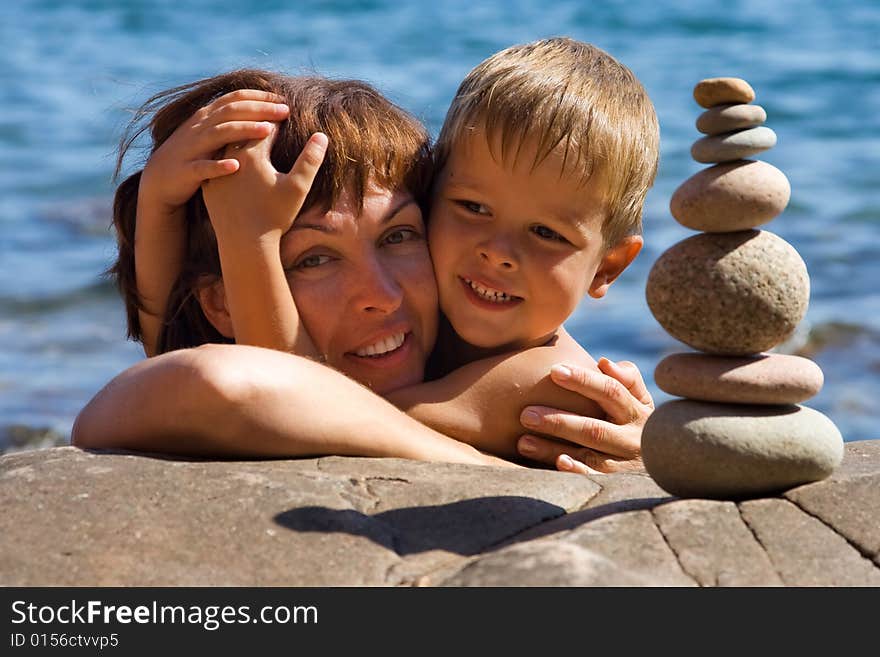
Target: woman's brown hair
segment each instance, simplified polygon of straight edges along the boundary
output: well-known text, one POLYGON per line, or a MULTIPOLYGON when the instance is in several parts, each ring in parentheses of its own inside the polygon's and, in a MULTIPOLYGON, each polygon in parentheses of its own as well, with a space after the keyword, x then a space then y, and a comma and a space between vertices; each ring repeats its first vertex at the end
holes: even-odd
MULTIPOLYGON (((424 126, 365 82, 314 77, 292 77, 262 70, 239 70, 160 92, 141 105, 121 139, 115 174, 121 171, 125 157, 141 134, 149 130, 152 140, 150 154, 160 147, 171 134, 196 111, 223 95, 243 88, 279 93, 291 109, 289 118, 281 123, 270 157, 276 170, 288 172, 311 135, 319 131, 329 135, 329 145, 324 160, 301 211, 317 206, 328 211, 348 189, 360 207, 369 183, 387 189, 407 189, 426 212, 432 168, 430 141, 424 126)), ((186 242, 182 267, 165 306, 166 310, 156 347, 156 353, 212 342, 228 342, 204 316, 195 291, 221 276, 219 254, 208 214, 200 190, 186 204, 186 242)), ((141 174, 140 170, 124 180, 116 190, 112 219, 117 234, 118 258, 107 272, 115 279, 126 305, 129 338, 143 340, 138 313, 142 306, 136 283, 134 240, 138 190, 141 174)))

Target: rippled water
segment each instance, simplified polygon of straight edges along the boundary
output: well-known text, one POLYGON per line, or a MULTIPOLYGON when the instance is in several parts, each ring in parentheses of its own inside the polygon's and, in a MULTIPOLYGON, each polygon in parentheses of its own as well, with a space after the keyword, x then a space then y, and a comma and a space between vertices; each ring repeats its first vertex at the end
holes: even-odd
POLYGON ((65 2, 18 0, 0 7, 0 211, 0 428, 15 425, 49 427, 67 436, 76 412, 111 376, 142 357, 138 346, 125 341, 121 303, 100 274, 111 262, 115 249, 108 229, 114 147, 131 109, 155 91, 232 68, 248 66, 367 79, 424 120, 435 135, 457 84, 471 67, 503 46, 561 33, 598 44, 632 68, 653 97, 661 121, 662 149, 660 176, 649 196, 645 216, 646 249, 602 302, 586 301, 567 325, 594 355, 633 359, 642 369, 658 401, 668 398, 653 387, 651 374, 660 357, 681 347, 653 321, 643 297, 649 267, 664 249, 691 234, 669 217, 667 200, 677 185, 702 167, 688 158, 699 109, 691 98, 692 86, 701 78, 732 74, 749 80, 780 142, 761 157, 784 171, 792 184, 792 200, 786 212, 767 227, 799 249, 811 273, 812 297, 807 318, 790 346, 816 359, 826 374, 826 388, 808 404, 831 416, 848 440, 878 438, 880 383, 880 193, 880 5, 873 0, 812 2, 604 2, 435 2, 359 1, 312 2, 242 1, 220 11, 213 2, 69 0, 65 2))

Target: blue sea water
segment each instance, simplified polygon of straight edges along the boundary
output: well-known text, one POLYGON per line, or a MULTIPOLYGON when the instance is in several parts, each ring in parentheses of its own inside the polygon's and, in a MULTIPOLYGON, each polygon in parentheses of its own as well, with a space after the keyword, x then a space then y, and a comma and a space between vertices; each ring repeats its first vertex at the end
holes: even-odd
POLYGON ((701 78, 730 75, 748 79, 779 138, 776 148, 760 156, 786 173, 793 188, 788 210, 766 227, 788 241, 802 254, 812 278, 811 304, 806 318, 785 351, 800 350, 816 360, 825 372, 825 389, 807 404, 830 416, 848 441, 880 437, 880 291, 880 41, 880 4, 876 0, 671 2, 640 0, 602 2, 517 0, 408 2, 388 0, 189 2, 182 0, 13 0, 0 6, 0 192, 0 429, 14 425, 51 428, 67 436, 77 411, 112 376, 143 357, 138 345, 125 341, 121 300, 100 273, 113 261, 115 247, 109 228, 115 145, 132 109, 156 91, 233 68, 247 66, 366 79, 425 121, 435 136, 458 83, 468 70, 490 54, 509 45, 551 35, 567 35, 597 44, 628 65, 645 84, 661 118, 661 168, 645 209, 645 250, 603 301, 585 301, 566 326, 596 356, 633 360, 641 368, 658 403, 670 398, 653 385, 652 371, 662 356, 683 348, 654 321, 643 298, 649 267, 666 248, 692 234, 672 220, 667 205, 674 188, 702 167, 688 157, 699 109, 690 93, 701 78))

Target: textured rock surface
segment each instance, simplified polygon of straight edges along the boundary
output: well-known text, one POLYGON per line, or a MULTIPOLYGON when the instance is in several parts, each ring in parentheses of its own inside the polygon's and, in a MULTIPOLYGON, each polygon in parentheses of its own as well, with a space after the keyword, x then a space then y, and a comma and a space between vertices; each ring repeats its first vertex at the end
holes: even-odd
POLYGON ((655 481, 667 492, 683 497, 734 499, 773 493, 798 485, 825 479, 839 465, 843 455, 843 440, 835 425, 819 411, 801 406, 769 406, 720 404, 687 400, 675 400, 661 405, 649 418, 643 430, 642 451, 645 467, 655 481))
POLYGON ((701 80, 695 87, 693 94, 697 103, 704 108, 710 108, 718 104, 749 103, 755 99, 755 93, 752 87, 743 79, 731 77, 718 77, 701 80))
POLYGON ((765 162, 750 160, 739 160, 705 168, 682 183, 675 191, 670 200, 670 211, 679 223, 695 230, 711 232, 727 232, 744 230, 762 225, 780 214, 788 204, 791 191, 789 181, 779 169, 765 162))
POLYGON ((765 122, 767 117, 766 112, 761 106, 749 104, 727 104, 709 108, 696 119, 696 129, 705 134, 713 135, 761 125, 765 122))
POLYGON ((752 355, 769 350, 790 336, 806 312, 809 299, 809 279, 805 264, 793 247, 773 233, 752 230, 732 233, 702 233, 686 239, 674 245, 660 256, 649 273, 646 289, 647 302, 655 318, 671 336, 700 351, 725 355, 752 355))
POLYGON ((670 498, 644 473, 586 477, 540 470, 520 471, 383 459, 337 458, 236 462, 187 461, 121 453, 93 454, 66 447, 0 456, 0 492, 5 506, 0 518, 0 585, 443 585, 723 586, 787 584, 877 585, 880 515, 880 441, 849 443, 843 465, 827 480, 786 491, 785 497, 735 503, 670 498))
POLYGON ((753 357, 736 357, 714 356, 697 353, 678 353, 669 355, 659 362, 654 371, 655 384, 662 390, 676 396, 705 401, 751 404, 795 404, 810 399, 821 390, 824 380, 823 371, 814 361, 797 356, 781 354, 765 354, 753 357))
POLYGON ((713 163, 726 162, 746 158, 770 149, 776 144, 777 138, 773 129, 763 126, 705 137, 694 142, 691 149, 691 157, 699 163, 713 163))

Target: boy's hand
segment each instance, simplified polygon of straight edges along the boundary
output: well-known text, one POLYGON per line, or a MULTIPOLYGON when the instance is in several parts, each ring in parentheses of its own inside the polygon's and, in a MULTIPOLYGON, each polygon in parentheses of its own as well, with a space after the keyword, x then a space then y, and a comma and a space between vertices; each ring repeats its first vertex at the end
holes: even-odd
POLYGON ((273 123, 287 118, 289 110, 282 97, 270 92, 254 90, 239 90, 224 95, 196 112, 175 130, 173 134, 152 154, 143 172, 140 185, 141 194, 150 196, 146 200, 159 210, 169 215, 186 203, 198 190, 203 181, 231 174, 238 170, 240 164, 233 158, 214 159, 228 144, 266 137, 272 132, 273 123))
POLYGON ((654 404, 637 367, 629 361, 614 362, 602 357, 597 364, 601 372, 591 371, 581 367, 557 365, 551 369, 551 379, 562 387, 594 400, 606 411, 607 420, 580 416, 544 406, 528 406, 523 411, 521 420, 528 429, 558 438, 562 441, 526 434, 519 439, 518 448, 522 455, 533 460, 554 465, 560 470, 585 474, 642 470, 640 443, 642 430, 647 419, 654 409, 654 404))
POLYGON ((240 170, 233 176, 206 181, 202 187, 204 200, 213 226, 218 237, 252 239, 270 235, 279 240, 288 230, 302 207, 325 155, 328 142, 324 133, 316 133, 310 137, 289 173, 279 173, 270 161, 270 155, 277 129, 273 124, 270 134, 258 140, 228 147, 225 154, 235 158, 240 170))

